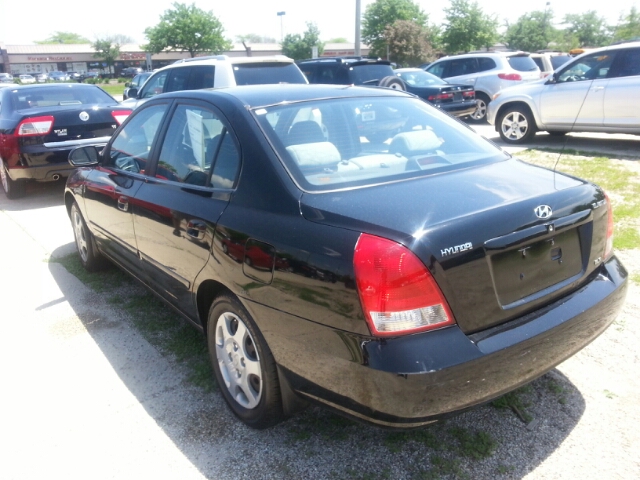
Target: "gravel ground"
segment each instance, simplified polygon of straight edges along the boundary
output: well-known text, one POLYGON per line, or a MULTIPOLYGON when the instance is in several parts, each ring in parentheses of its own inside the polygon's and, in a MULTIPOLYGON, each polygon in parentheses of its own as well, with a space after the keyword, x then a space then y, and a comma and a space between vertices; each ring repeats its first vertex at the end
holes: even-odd
MULTIPOLYGON (((636 284, 631 284, 626 305, 616 322, 590 346, 511 397, 512 409, 486 405, 417 432, 397 433, 352 423, 315 406, 268 431, 253 431, 236 421, 217 392, 207 392, 188 381, 189 372, 175 359, 162 353, 142 337, 130 316, 106 296, 89 289, 57 263, 46 263, 48 256, 63 256, 73 251, 72 236, 60 198, 60 186, 38 187, 21 205, 0 199, 0 224, 4 248, 0 250, 1 275, 0 370, 3 386, 0 419, 3 441, 0 479, 80 478, 341 479, 525 478, 640 478, 640 354, 640 293, 636 284)), ((618 254, 631 273, 640 272, 640 251, 626 251, 618 254)), ((118 293, 124 302, 142 292, 127 284, 118 293)))

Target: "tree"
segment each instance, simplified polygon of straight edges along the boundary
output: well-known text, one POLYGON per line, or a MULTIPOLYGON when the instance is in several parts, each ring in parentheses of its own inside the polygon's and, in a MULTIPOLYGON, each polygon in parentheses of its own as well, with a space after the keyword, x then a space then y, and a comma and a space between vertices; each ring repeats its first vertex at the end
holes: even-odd
POLYGON ((156 26, 145 29, 145 34, 149 41, 147 45, 143 46, 144 50, 153 53, 158 53, 166 49, 181 51, 188 51, 191 57, 200 52, 204 52, 216 54, 229 50, 232 46, 231 42, 223 37, 224 30, 220 21, 215 17, 211 11, 205 11, 195 6, 195 4, 188 5, 175 2, 172 9, 166 10, 160 17, 160 21, 156 26))
POLYGON ((385 35, 385 29, 396 21, 401 20, 412 21, 422 27, 426 26, 428 16, 422 12, 419 6, 411 0, 376 0, 375 2, 367 6, 363 16, 362 27, 362 41, 370 46, 370 54, 373 56, 386 56, 387 45, 385 35))
POLYGON ((398 20, 385 29, 384 36, 385 41, 389 48, 390 59, 401 65, 418 65, 434 59, 434 51, 430 39, 432 35, 428 28, 415 22, 404 20, 398 20))
POLYGON ((107 64, 109 72, 112 72, 112 67, 115 61, 120 56, 120 44, 114 41, 113 38, 108 37, 103 39, 98 39, 92 44, 92 48, 97 52, 94 55, 95 58, 103 59, 107 64))
POLYGON ((318 54, 321 55, 324 48, 324 43, 319 41, 319 31, 316 25, 311 22, 307 22, 307 29, 303 35, 297 34, 289 34, 285 36, 281 45, 283 54, 295 60, 307 59, 312 57, 312 47, 317 46, 318 48, 318 54))
POLYGON ((568 25, 564 30, 576 38, 580 47, 590 46, 592 47, 603 46, 609 43, 611 36, 608 31, 609 29, 604 18, 597 15, 597 12, 592 10, 582 14, 569 14, 565 15, 563 23, 568 25))
POLYGON ((490 47, 494 44, 498 37, 497 28, 498 23, 496 18, 483 13, 477 2, 472 3, 468 0, 451 0, 451 4, 449 8, 444 9, 446 17, 442 39, 446 53, 466 52, 486 47, 490 47))
POLYGON ((347 39, 344 37, 337 37, 335 38, 330 39, 325 43, 349 43, 347 39))
POLYGON ((613 41, 620 41, 636 39, 640 38, 640 15, 635 6, 632 6, 628 15, 621 17, 613 35, 613 41))
POLYGON ((114 42, 120 45, 127 44, 136 43, 134 39, 131 37, 127 35, 121 34, 114 34, 116 35, 111 35, 109 38, 114 42))
POLYGON ((256 34, 247 34, 243 35, 239 35, 235 37, 237 41, 243 43, 277 43, 276 39, 272 37, 263 36, 256 34))
POLYGON ((556 30, 552 25, 553 13, 549 11, 532 11, 520 17, 515 24, 508 26, 503 40, 510 49, 528 51, 534 51, 546 49, 551 41, 556 35, 556 30))
POLYGON ((57 31, 52 35, 44 40, 34 42, 37 44, 85 44, 90 43, 90 40, 78 34, 70 32, 65 32, 57 31))

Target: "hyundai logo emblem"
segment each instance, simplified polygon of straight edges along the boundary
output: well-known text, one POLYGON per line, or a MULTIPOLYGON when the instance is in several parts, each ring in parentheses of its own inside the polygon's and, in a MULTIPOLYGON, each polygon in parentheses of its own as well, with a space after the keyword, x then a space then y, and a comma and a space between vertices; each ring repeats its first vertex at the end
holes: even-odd
POLYGON ((541 219, 547 219, 551 217, 552 215, 552 210, 550 206, 546 205, 540 205, 534 209, 534 211, 537 217, 541 219))
POLYGON ((89 119, 89 114, 86 112, 84 111, 79 114, 79 116, 80 120, 84 121, 88 121, 89 119))

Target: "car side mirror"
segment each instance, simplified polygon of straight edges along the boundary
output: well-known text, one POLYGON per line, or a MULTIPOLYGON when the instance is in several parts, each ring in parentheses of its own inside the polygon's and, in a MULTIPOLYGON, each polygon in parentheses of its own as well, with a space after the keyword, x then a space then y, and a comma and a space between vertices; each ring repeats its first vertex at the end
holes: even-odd
POLYGON ((68 160, 71 165, 77 167, 84 167, 96 165, 100 162, 100 153, 97 146, 92 145, 74 148, 69 154, 68 160))
POLYGON ((557 72, 552 72, 548 77, 547 84, 553 84, 557 83, 558 76, 557 72))
POLYGON ((126 82, 124 85, 125 87, 129 87, 131 86, 131 82, 126 82))
POLYGON ((128 97, 131 98, 137 98, 138 96, 138 89, 134 87, 131 87, 128 93, 128 97))

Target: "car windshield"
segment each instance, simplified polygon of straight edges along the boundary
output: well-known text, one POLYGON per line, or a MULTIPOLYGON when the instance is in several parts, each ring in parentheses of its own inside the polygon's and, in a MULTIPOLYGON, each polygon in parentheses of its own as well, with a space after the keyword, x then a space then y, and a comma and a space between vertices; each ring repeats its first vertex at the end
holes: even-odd
POLYGON ((509 157, 490 143, 473 133, 469 128, 418 99, 394 97, 359 97, 346 99, 325 99, 254 109, 254 115, 265 133, 269 137, 286 169, 300 188, 306 191, 324 191, 370 185, 414 178, 504 160, 509 157))
POLYGON ((524 72, 533 71, 539 68, 530 56, 513 55, 513 56, 506 57, 511 67, 515 70, 524 72))
POLYGON ((307 83, 305 77, 297 66, 293 63, 279 62, 271 63, 258 63, 254 64, 248 63, 244 64, 240 63, 233 66, 233 71, 237 85, 274 84, 282 83, 303 84, 307 83))
POLYGON ((56 86, 27 89, 17 89, 12 92, 12 99, 16 110, 21 110, 40 107, 57 106, 82 105, 100 104, 107 105, 117 105, 117 102, 109 95, 99 88, 71 88, 71 86, 56 86))
POLYGON ((407 84, 411 86, 420 87, 425 87, 435 85, 441 85, 447 83, 436 76, 421 70, 415 70, 417 71, 403 72, 397 72, 397 75, 407 84))
POLYGON ((356 85, 377 84, 381 79, 389 76, 393 76, 394 72, 390 65, 385 65, 367 64, 365 65, 358 65, 350 67, 351 75, 352 82, 356 85))

